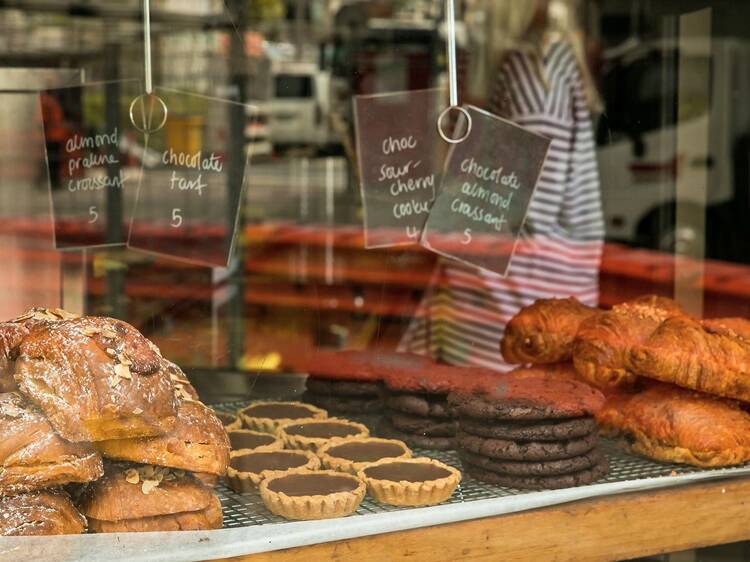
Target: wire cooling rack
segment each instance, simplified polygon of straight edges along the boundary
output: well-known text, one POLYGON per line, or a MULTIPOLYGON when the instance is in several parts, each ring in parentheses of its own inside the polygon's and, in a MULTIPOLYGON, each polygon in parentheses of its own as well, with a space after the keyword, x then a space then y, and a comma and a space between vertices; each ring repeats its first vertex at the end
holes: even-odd
MULTIPOLYGON (((610 467, 608 475, 594 484, 625 482, 649 478, 666 477, 711 471, 691 466, 653 461, 624 452, 612 440, 602 439, 599 445, 600 449, 608 458, 610 467)), ((267 510, 262 500, 257 492, 238 494, 221 483, 217 489, 223 508, 225 529, 286 522, 286 520, 273 514, 267 510)), ((532 491, 488 484, 477 480, 464 473, 462 481, 454 494, 445 503, 452 504, 527 494, 532 491)), ((414 455, 431 457, 461 470, 461 463, 455 451, 440 451, 427 449, 413 448, 414 455)), ((357 510, 355 515, 364 515, 413 509, 408 507, 398 507, 379 504, 366 497, 357 510)), ((248 402, 234 402, 211 405, 217 410, 233 413, 245 406, 248 402)), ((371 428, 375 427, 378 416, 361 417, 349 416, 371 428)))

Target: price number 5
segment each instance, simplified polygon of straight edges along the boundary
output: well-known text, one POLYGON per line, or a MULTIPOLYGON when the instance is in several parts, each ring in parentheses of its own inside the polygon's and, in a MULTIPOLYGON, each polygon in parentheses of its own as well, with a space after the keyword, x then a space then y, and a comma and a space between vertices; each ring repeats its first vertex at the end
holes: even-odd
POLYGON ((179 228, 182 224, 183 220, 181 213, 181 208, 174 208, 172 212, 172 218, 171 227, 175 228, 179 228))
POLYGON ((90 219, 88 221, 89 224, 95 223, 98 220, 99 216, 96 206, 90 206, 89 209, 89 215, 90 219))

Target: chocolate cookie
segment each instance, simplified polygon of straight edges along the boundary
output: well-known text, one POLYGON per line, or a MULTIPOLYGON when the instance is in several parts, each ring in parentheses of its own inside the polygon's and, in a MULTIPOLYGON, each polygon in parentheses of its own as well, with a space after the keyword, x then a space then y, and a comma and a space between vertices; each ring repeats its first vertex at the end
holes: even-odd
POLYGON ((408 446, 418 448, 441 450, 451 450, 455 448, 455 439, 452 437, 432 437, 404 432, 395 428, 392 424, 383 418, 378 425, 377 432, 379 436, 400 440, 405 442, 408 446))
POLYGON ((609 470, 608 462, 604 459, 592 467, 581 471, 563 475, 541 476, 524 476, 510 475, 494 472, 469 464, 464 465, 464 472, 470 476, 484 482, 512 488, 540 490, 545 489, 556 489, 580 486, 592 483, 606 475, 609 470))
POLYGON ((320 395, 352 396, 357 397, 379 397, 380 393, 380 384, 372 382, 346 381, 326 380, 328 379, 308 377, 306 384, 307 391, 320 395))
POLYGON ((456 436, 456 441, 459 447, 472 453, 496 459, 519 461, 546 461, 570 458, 584 454, 592 450, 597 445, 597 435, 593 433, 581 438, 563 441, 526 441, 517 442, 513 441, 487 438, 472 435, 459 431, 456 436))
POLYGON ((472 418, 462 418, 459 422, 460 430, 470 434, 490 438, 513 440, 550 441, 568 440, 585 436, 595 431, 596 423, 594 419, 589 417, 583 417, 564 420, 515 421, 504 422, 483 420, 472 418))
POLYGON ((413 394, 402 393, 389 395, 385 401, 386 406, 391 409, 409 414, 426 417, 443 418, 453 418, 452 414, 449 409, 444 396, 438 397, 430 397, 413 394))
POLYGON ((574 473, 589 469, 601 462, 604 455, 595 449, 583 455, 566 459, 536 462, 532 461, 505 461, 482 456, 466 451, 458 451, 463 465, 469 464, 482 469, 507 475, 522 476, 548 476, 574 473))
POLYGON ((378 398, 370 398, 343 396, 321 395, 307 391, 303 394, 302 399, 304 401, 324 409, 332 413, 351 414, 373 414, 382 411, 383 401, 378 398))
POLYGON ((429 437, 454 437, 456 432, 456 426, 455 421, 438 418, 432 418, 416 416, 395 411, 391 411, 386 415, 396 429, 403 431, 407 433, 417 434, 429 437))
POLYGON ((591 416, 601 408, 604 402, 604 397, 599 391, 585 384, 570 380, 559 379, 551 375, 520 371, 508 373, 505 377, 494 379, 477 392, 452 392, 449 397, 450 406, 461 416, 485 419, 515 420, 564 419, 591 416))
POLYGON ((534 404, 527 401, 517 400, 500 400, 496 401, 488 400, 476 395, 453 393, 448 397, 449 406, 458 416, 491 420, 501 420, 505 421, 561 419, 580 417, 580 413, 574 416, 557 410, 552 404, 542 405, 534 404))

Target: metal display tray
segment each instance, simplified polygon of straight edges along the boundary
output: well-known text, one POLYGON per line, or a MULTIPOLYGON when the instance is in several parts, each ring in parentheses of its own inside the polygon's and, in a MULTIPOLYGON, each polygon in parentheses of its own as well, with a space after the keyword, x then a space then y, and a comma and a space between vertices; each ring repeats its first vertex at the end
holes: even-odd
MULTIPOLYGON (((270 513, 257 493, 238 494, 221 483, 216 489, 222 503, 224 515, 223 530, 207 531, 84 535, 62 537, 0 538, 0 559, 4 561, 28 560, 35 556, 48 561, 50 551, 59 554, 54 560, 126 562, 151 561, 189 562, 258 553, 319 543, 500 515, 588 498, 649 489, 662 488, 704 480, 750 475, 750 466, 707 470, 685 465, 656 462, 623 452, 614 442, 604 439, 599 446, 610 462, 610 474, 593 484, 559 490, 531 491, 486 484, 466 475, 453 496, 438 506, 415 508, 396 507, 378 504, 367 497, 351 517, 333 520, 291 522, 270 513)), ((429 456, 461 469, 461 465, 456 452, 414 449, 415 456, 429 456)), ((248 402, 214 404, 216 410, 233 412, 248 402)), ((352 417, 372 427, 377 418, 352 417)))

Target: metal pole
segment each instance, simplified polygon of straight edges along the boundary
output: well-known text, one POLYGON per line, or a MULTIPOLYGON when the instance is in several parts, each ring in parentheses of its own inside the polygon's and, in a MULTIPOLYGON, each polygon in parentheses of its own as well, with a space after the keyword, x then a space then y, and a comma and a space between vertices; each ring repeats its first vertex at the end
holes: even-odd
MULTIPOLYGON (((117 44, 107 44, 105 48, 105 66, 104 70, 107 83, 105 87, 105 131, 120 131, 120 85, 118 81, 120 77, 119 67, 120 49, 117 44)), ((109 185, 106 192, 106 213, 107 223, 106 240, 108 244, 123 244, 125 240, 123 229, 123 191, 121 187, 109 185)), ((114 318, 124 318, 124 269, 116 267, 107 269, 106 275, 107 289, 106 293, 107 313, 114 318)), ((120 175, 121 169, 119 143, 107 145, 107 151, 114 161, 107 164, 107 173, 109 177, 116 177, 120 175)), ((120 251, 114 249, 112 253, 120 251)))
MULTIPOLYGON (((241 243, 241 235, 244 225, 243 216, 236 224, 239 231, 240 240, 236 247, 236 252, 229 265, 229 276, 228 280, 230 297, 227 303, 228 325, 228 338, 230 365, 235 369, 244 352, 244 249, 241 243)), ((230 204, 227 210, 227 228, 230 235, 235 227, 235 219, 238 210, 233 202, 237 202, 241 205, 240 197, 246 160, 244 131, 247 117, 244 106, 232 105, 229 114, 229 142, 228 191, 230 204)), ((244 34, 246 19, 246 0, 229 0, 228 5, 231 16, 236 23, 236 33, 231 34, 229 79, 231 88, 237 95, 237 101, 245 103, 247 95, 247 72, 244 48, 244 34)))

